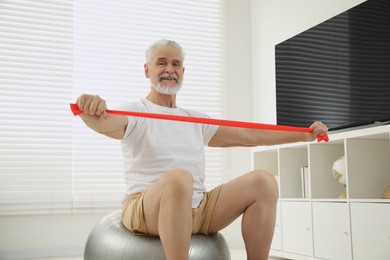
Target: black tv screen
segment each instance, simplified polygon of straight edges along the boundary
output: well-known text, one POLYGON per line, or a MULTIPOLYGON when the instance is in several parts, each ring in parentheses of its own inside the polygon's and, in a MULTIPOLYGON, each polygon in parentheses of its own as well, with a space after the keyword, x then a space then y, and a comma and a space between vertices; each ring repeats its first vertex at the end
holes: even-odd
POLYGON ((306 127, 316 120, 322 121, 332 130, 340 129, 379 122, 385 122, 390 120, 390 0, 368 0, 279 44, 275 46, 276 69, 276 93, 277 123, 281 125, 301 126, 306 127))

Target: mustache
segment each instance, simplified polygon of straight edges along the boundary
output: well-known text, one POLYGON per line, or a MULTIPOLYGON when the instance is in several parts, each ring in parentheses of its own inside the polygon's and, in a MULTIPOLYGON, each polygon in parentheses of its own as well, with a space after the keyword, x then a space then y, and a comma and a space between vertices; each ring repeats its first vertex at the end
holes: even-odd
POLYGON ((178 78, 176 74, 174 73, 168 73, 166 72, 162 74, 158 77, 159 82, 160 81, 165 78, 172 78, 177 81, 178 81, 178 78))

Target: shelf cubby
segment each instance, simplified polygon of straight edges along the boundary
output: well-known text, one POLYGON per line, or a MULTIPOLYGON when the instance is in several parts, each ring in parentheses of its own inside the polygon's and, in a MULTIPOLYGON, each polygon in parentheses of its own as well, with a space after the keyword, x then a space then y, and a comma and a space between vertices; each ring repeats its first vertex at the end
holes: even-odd
MULTIPOLYGON (((279 170, 280 192, 281 198, 302 198, 301 170, 301 167, 308 166, 308 148, 305 144, 301 146, 284 148, 279 149, 279 170)), ((310 194, 310 189, 308 193, 310 194)))
POLYGON ((333 176, 332 172, 332 168, 335 161, 339 158, 344 155, 344 143, 342 140, 340 141, 331 142, 326 144, 322 143, 312 144, 309 145, 309 168, 311 180, 311 187, 312 192, 311 194, 313 199, 334 199, 339 197, 341 193, 346 193, 346 189, 344 185, 339 183, 333 176))
POLYGON ((346 140, 346 151, 348 186, 348 191, 350 199, 380 199, 383 192, 390 183, 390 152, 389 133, 381 133, 383 134, 368 135, 360 137, 348 138, 346 140))

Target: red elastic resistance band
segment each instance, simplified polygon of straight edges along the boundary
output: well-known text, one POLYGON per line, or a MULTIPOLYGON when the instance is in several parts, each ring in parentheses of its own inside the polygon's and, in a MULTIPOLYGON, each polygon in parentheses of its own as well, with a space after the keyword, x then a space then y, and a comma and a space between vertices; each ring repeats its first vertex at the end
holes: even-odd
MULTIPOLYGON (((262 129, 269 130, 290 131, 297 132, 312 132, 314 128, 307 128, 288 126, 257 123, 237 121, 216 119, 208 118, 203 118, 186 116, 182 116, 165 114, 161 114, 142 112, 125 111, 115 110, 108 110, 107 108, 106 112, 110 114, 125 116, 132 116, 158 119, 178 121, 196 123, 215 125, 236 127, 247 128, 262 129)), ((84 112, 78 108, 78 104, 70 104, 71 112, 76 116, 84 112)), ((318 142, 322 141, 329 142, 328 134, 325 134, 317 137, 318 142)))

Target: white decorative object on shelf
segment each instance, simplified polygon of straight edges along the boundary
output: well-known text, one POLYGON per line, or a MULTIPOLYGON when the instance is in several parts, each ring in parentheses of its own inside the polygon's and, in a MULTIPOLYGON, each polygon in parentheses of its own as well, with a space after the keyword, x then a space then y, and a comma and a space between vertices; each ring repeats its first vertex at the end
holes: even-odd
MULTIPOLYGON (((345 155, 341 156, 334 162, 332 169, 332 173, 334 178, 341 184, 346 185, 346 179, 345 172, 346 174, 345 167, 345 155)), ((340 194, 338 198, 343 199, 345 199, 347 196, 345 192, 341 194, 340 194)))

